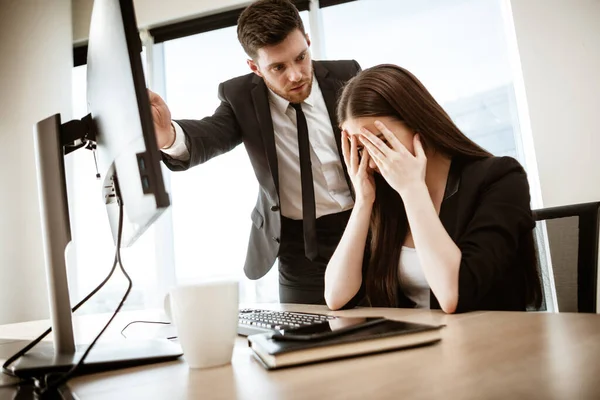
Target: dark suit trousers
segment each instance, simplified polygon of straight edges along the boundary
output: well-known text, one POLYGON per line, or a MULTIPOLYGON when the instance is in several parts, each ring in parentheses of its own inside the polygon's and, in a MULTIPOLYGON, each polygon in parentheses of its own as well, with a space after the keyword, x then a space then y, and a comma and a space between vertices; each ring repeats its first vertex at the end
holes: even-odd
POLYGON ((317 236, 319 255, 314 262, 305 257, 302 220, 293 220, 282 216, 282 230, 279 256, 279 294, 281 303, 325 304, 324 295, 324 276, 326 267, 340 240, 348 221, 351 210, 344 212, 322 216, 316 220, 317 236))

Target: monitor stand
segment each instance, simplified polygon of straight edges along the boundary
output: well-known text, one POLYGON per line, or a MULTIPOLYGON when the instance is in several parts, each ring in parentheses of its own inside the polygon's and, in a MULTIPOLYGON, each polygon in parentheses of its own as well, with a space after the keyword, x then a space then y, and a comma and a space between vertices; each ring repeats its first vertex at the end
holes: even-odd
MULTIPOLYGON (((66 268, 66 257, 71 238, 64 164, 64 156, 70 152, 82 147, 95 149, 95 129, 90 114, 82 119, 62 124, 59 113, 37 123, 34 129, 34 142, 45 260, 48 285, 53 342, 40 342, 23 356, 10 365, 8 369, 18 377, 32 377, 39 376, 52 372, 66 372, 79 361, 87 346, 83 345, 75 345, 66 268)), ((166 339, 140 340, 123 339, 115 342, 98 341, 76 374, 86 373, 174 360, 182 355, 181 346, 166 339)))

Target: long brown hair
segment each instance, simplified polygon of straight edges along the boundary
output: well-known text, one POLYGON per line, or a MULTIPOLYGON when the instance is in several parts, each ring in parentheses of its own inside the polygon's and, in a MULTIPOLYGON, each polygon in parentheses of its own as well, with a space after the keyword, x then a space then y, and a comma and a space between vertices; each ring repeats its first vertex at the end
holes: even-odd
MULTIPOLYGON (((464 135, 418 79, 408 71, 396 65, 380 65, 365 70, 349 81, 343 90, 337 108, 338 121, 343 122, 350 118, 371 117, 391 117, 402 121, 409 129, 419 133, 423 147, 453 159, 471 160, 487 158, 493 156, 464 135)), ((398 301, 398 262, 402 246, 408 232, 408 225, 406 213, 402 199, 396 191, 390 187, 382 176, 375 174, 376 195, 370 225, 370 260, 364 276, 367 300, 373 306, 396 306, 398 301)))

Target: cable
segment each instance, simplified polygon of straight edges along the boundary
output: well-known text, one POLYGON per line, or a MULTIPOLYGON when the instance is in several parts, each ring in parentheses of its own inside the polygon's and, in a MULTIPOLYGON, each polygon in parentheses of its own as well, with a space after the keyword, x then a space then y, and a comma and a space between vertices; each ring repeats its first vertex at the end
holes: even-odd
MULTIPOLYGON (((8 368, 11 364, 21 357, 42 340, 52 331, 52 328, 48 328, 45 332, 31 342, 18 352, 5 361, 2 367, 2 372, 7 375, 14 377, 18 377, 8 368)), ((105 279, 93 290, 83 299, 76 305, 72 308, 72 312, 74 312, 78 309, 84 304, 100 290, 107 282, 111 277, 116 269, 118 261, 117 255, 115 253, 115 259, 111 269, 105 279)), ((26 379, 21 382, 27 381, 26 379)))
POLYGON ((0 385, 0 389, 5 388, 18 386, 22 385, 23 382, 21 381, 15 381, 17 382, 12 382, 1 384, 0 385))
MULTIPOLYGON (((145 321, 141 320, 139 321, 133 321, 128 323, 121 331, 121 335, 125 338, 127 338, 124 334, 123 332, 131 325, 137 323, 156 324, 171 325, 171 323, 170 322, 156 321, 145 321)), ((169 337, 166 339, 174 339, 177 337, 169 337)))
MULTIPOLYGON (((104 328, 88 348, 80 360, 80 362, 64 375, 68 379, 72 375, 76 368, 78 368, 85 359, 96 342, 120 310, 130 292, 132 284, 130 277, 125 271, 122 264, 120 256, 120 246, 122 238, 123 216, 123 205, 119 199, 119 225, 117 237, 117 246, 114 261, 110 271, 102 282, 83 299, 79 303, 73 307, 71 311, 74 312, 84 304, 100 290, 108 281, 113 275, 118 264, 129 282, 129 285, 124 297, 113 315, 104 328)), ((2 367, 2 372, 7 375, 13 377, 20 378, 20 381, 9 384, 9 386, 21 385, 35 380, 33 378, 23 379, 15 375, 8 367, 18 359, 24 355, 48 335, 52 332, 52 328, 48 328, 45 332, 25 346, 25 347, 5 361, 2 367)), ((62 384, 62 379, 59 378, 61 382, 57 385, 52 382, 52 387, 54 388, 62 384)), ((48 380, 49 376, 57 374, 53 373, 44 377, 44 381, 48 380)), ((47 387, 46 383, 44 386, 47 387)))
MULTIPOLYGON (((119 207, 119 217, 116 252, 116 260, 123 274, 126 278, 128 282, 128 287, 121 301, 111 317, 86 350, 78 362, 68 371, 55 380, 50 380, 48 375, 45 378, 45 387, 40 387, 36 388, 36 393, 41 396, 56 389, 69 380, 84 362, 88 355, 99 339, 114 319, 124 304, 132 288, 132 280, 125 270, 122 263, 120 251, 121 246, 123 222, 123 204, 119 196, 117 196, 117 200, 119 207)), ((117 185, 116 178, 115 180, 115 185, 117 185)))

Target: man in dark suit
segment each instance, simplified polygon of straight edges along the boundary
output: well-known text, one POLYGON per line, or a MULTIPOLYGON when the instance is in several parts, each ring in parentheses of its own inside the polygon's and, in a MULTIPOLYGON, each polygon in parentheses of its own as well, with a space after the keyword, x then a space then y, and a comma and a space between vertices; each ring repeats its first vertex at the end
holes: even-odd
POLYGON ((341 87, 361 69, 356 61, 312 61, 309 50, 310 41, 296 7, 289 0, 261 0, 247 7, 238 20, 238 38, 249 58, 247 62, 252 73, 221 83, 219 87, 220 105, 213 115, 200 120, 171 120, 169 109, 159 95, 149 92, 159 148, 164 152, 164 162, 173 171, 185 170, 226 152, 243 142, 247 151, 260 186, 257 204, 251 215, 252 225, 244 271, 251 280, 265 276, 279 256, 280 302, 324 304, 324 274, 326 266, 342 235, 354 203, 349 179, 341 154, 341 137, 335 114, 335 107, 341 87))

